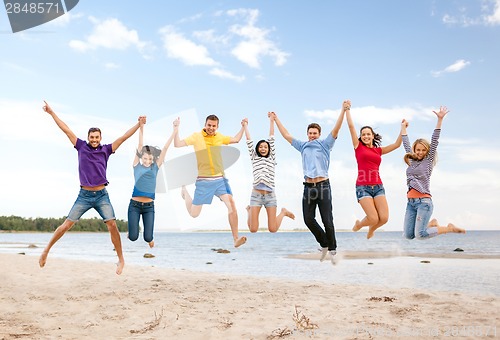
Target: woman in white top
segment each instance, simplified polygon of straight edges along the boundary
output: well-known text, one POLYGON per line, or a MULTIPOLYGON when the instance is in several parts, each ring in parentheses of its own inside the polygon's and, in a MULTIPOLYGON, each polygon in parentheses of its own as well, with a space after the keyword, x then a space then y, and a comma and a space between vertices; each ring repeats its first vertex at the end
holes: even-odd
POLYGON ((269 138, 266 140, 260 140, 254 148, 253 141, 251 138, 248 127, 248 122, 244 125, 247 145, 252 164, 253 178, 253 188, 249 206, 247 206, 248 218, 247 222, 250 232, 257 232, 259 227, 259 215, 262 205, 266 208, 268 219, 268 230, 273 233, 278 231, 282 221, 285 216, 294 219, 294 214, 282 207, 280 214, 276 215, 277 211, 277 202, 275 192, 275 168, 276 162, 275 158, 274 133, 274 121, 269 113, 270 122, 270 127, 269 138))

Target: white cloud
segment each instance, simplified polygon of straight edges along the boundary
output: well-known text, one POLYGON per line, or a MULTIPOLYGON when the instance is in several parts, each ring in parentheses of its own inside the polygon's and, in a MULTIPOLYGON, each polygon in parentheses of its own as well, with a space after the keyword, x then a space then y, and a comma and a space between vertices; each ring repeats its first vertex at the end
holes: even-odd
POLYGON ((256 9, 236 9, 225 12, 229 16, 236 16, 243 17, 246 22, 244 25, 234 25, 229 28, 229 31, 237 36, 242 37, 244 40, 238 43, 236 47, 231 52, 237 59, 253 68, 260 68, 260 59, 264 56, 269 56, 274 59, 274 64, 277 66, 281 66, 285 64, 289 55, 289 53, 283 51, 278 48, 275 43, 268 38, 269 30, 257 27, 255 25, 259 15, 259 11, 256 9))
POLYGON ((229 72, 221 69, 219 68, 212 68, 209 73, 215 76, 222 78, 234 80, 237 82, 242 82, 246 79, 245 78, 244 76, 236 76, 229 72))
POLYGON ((480 162, 483 163, 496 163, 500 164, 500 153, 495 149, 489 149, 481 146, 475 147, 465 147, 461 146, 463 147, 458 148, 456 152, 456 157, 460 160, 464 162, 472 163, 476 164, 480 162))
POLYGON ((500 25, 500 0, 489 0, 487 1, 483 1, 480 10, 482 14, 476 15, 470 15, 468 9, 464 7, 459 8, 459 15, 445 14, 442 19, 445 24, 456 25, 460 25, 466 27, 478 25, 489 26, 500 25))
POLYGON ((215 66, 219 64, 216 61, 210 57, 208 49, 204 46, 196 43, 186 38, 180 33, 179 33, 171 26, 166 26, 160 30, 163 40, 163 46, 166 51, 169 58, 177 59, 188 65, 192 65, 215 66))
POLYGON ((90 19, 94 24, 93 32, 84 40, 71 40, 69 44, 70 47, 80 52, 84 52, 101 48, 120 50, 125 50, 131 47, 137 48, 144 58, 148 58, 148 52, 154 48, 151 43, 147 42, 141 41, 136 30, 129 29, 121 22, 118 19, 112 18, 101 21, 92 17, 90 19))
POLYGON ((116 69, 120 68, 120 65, 117 64, 112 62, 107 62, 109 63, 105 63, 104 67, 107 69, 112 70, 112 69, 116 69))
POLYGON ((490 15, 486 15, 485 17, 485 21, 487 24, 494 25, 499 25, 500 23, 500 0, 496 0, 495 2, 494 0, 494 9, 492 14, 490 15))
POLYGON ((471 64, 470 62, 463 59, 459 59, 461 60, 458 60, 454 63, 448 66, 444 69, 439 71, 432 71, 431 73, 433 77, 438 77, 446 73, 453 73, 458 72, 462 70, 466 67, 471 64))
POLYGON ((84 16, 83 13, 79 13, 73 14, 73 12, 66 12, 65 14, 47 23, 49 25, 57 27, 65 27, 69 25, 69 23, 84 16))
MULTIPOLYGON (((431 112, 435 108, 408 107, 380 108, 372 106, 358 107, 351 107, 351 115, 355 124, 367 125, 388 124, 400 123, 403 118, 411 122, 412 119, 416 119, 429 120, 436 116, 431 112)), ((327 109, 322 111, 314 110, 304 110, 306 117, 314 118, 320 121, 324 121, 328 124, 334 124, 336 121, 340 113, 340 109, 335 110, 327 109)))

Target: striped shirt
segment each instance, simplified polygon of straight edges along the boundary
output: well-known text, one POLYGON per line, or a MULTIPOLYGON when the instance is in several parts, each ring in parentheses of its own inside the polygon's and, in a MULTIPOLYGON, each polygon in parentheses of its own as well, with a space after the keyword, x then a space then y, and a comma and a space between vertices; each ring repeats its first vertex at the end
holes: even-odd
MULTIPOLYGON (((441 129, 435 129, 431 137, 430 150, 424 159, 420 160, 409 160, 410 164, 406 170, 408 191, 412 189, 416 190, 421 193, 430 195, 430 179, 434 165, 433 164, 436 154, 440 133, 441 129)), ((405 150, 408 153, 413 152, 409 139, 407 135, 403 135, 402 139, 405 150)))
POLYGON ((261 183, 266 185, 274 190, 275 184, 274 177, 275 179, 275 167, 276 163, 275 154, 275 140, 274 136, 270 136, 267 140, 269 144, 270 148, 268 157, 262 157, 258 155, 254 147, 252 139, 246 141, 252 164, 253 174, 253 187, 255 187, 261 183))

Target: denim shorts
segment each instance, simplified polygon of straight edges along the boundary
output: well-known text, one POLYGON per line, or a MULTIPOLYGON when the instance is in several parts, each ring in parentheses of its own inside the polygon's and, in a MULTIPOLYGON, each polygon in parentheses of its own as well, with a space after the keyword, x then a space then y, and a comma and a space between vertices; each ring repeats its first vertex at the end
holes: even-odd
POLYGON ((67 219, 73 222, 77 222, 84 213, 89 210, 93 208, 98 212, 105 222, 116 219, 113 208, 110 201, 108 193, 106 188, 96 191, 92 191, 86 190, 81 188, 77 198, 67 217, 67 219))
POLYGON ((258 192, 252 190, 250 202, 250 206, 259 206, 257 207, 263 206, 267 208, 268 207, 277 207, 277 201, 276 197, 275 192, 270 192, 266 194, 262 194, 258 192))
POLYGON ((194 197, 192 203, 195 205, 211 204, 214 195, 220 198, 220 196, 226 194, 233 195, 227 179, 225 178, 217 178, 219 179, 212 180, 198 179, 195 184, 195 190, 194 197))
POLYGON ((358 201, 365 197, 376 198, 374 197, 385 195, 385 191, 383 185, 381 184, 377 184, 379 185, 368 185, 356 186, 356 193, 357 199, 358 201))

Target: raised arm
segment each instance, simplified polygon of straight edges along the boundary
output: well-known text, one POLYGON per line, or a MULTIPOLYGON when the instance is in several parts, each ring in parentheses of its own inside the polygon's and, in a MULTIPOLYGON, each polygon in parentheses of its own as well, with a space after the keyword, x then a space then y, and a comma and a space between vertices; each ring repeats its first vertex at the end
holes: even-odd
POLYGON ((175 120, 174 122, 174 130, 167 141, 166 142, 161 151, 159 158, 157 160, 157 164, 160 168, 163 163, 166 155, 166 153, 170 145, 174 138, 175 134, 175 120))
POLYGON ((112 151, 114 152, 129 138, 139 129, 141 122, 142 119, 145 125, 146 120, 146 116, 139 116, 138 121, 133 127, 126 131, 124 135, 123 135, 117 139, 112 143, 112 151))
POLYGON ((248 119, 244 125, 244 130, 246 138, 247 141, 252 139, 251 138, 251 137, 248 126, 248 119))
POLYGON ((389 145, 381 147, 382 151, 382 154, 386 154, 395 150, 401 146, 402 142, 402 135, 406 135, 407 134, 406 129, 408 125, 408 123, 404 118, 401 123, 401 127, 400 132, 395 142, 389 145))
POLYGON ((433 111, 436 115, 438 119, 437 121, 436 128, 437 129, 441 129, 442 122, 444 118, 449 111, 446 106, 441 106, 439 112, 433 111))
POLYGON ((345 113, 345 110, 349 107, 350 109, 351 104, 350 100, 345 100, 342 105, 341 111, 339 116, 334 127, 331 132, 332 136, 332 137, 336 139, 338 136, 339 131, 342 125, 345 113))
POLYGON ((187 143, 179 138, 178 131, 180 123, 180 117, 178 117, 173 123, 173 128, 174 142, 174 146, 177 147, 182 147, 187 146, 187 143))
POLYGON ((140 125, 139 130, 139 140, 137 150, 136 150, 134 159, 133 164, 134 168, 139 162, 139 155, 142 149, 143 145, 143 137, 144 123, 139 120, 140 125))
POLYGON ((286 140, 291 144, 293 140, 293 137, 287 130, 283 125, 277 116, 275 112, 270 112, 269 115, 276 124, 278 128, 278 129, 285 140, 286 140))
POLYGON ((70 141, 73 145, 74 147, 76 144, 77 138, 76 136, 68 126, 59 118, 46 101, 44 101, 45 105, 43 106, 43 110, 52 116, 52 117, 59 128, 66 134, 70 141))
POLYGON ((274 136, 274 120, 271 116, 269 111, 268 114, 268 116, 270 120, 270 124, 269 137, 274 136))
POLYGON ((245 130, 245 125, 248 124, 248 120, 249 119, 245 118, 241 121, 241 128, 237 134, 233 137, 231 137, 229 144, 233 144, 238 143, 241 139, 245 130))
POLYGON ((347 122, 351 137, 352 142, 354 149, 358 149, 357 148, 359 144, 359 141, 356 129, 351 116, 350 111, 351 105, 349 100, 349 104, 347 105, 344 104, 345 113, 347 122))

